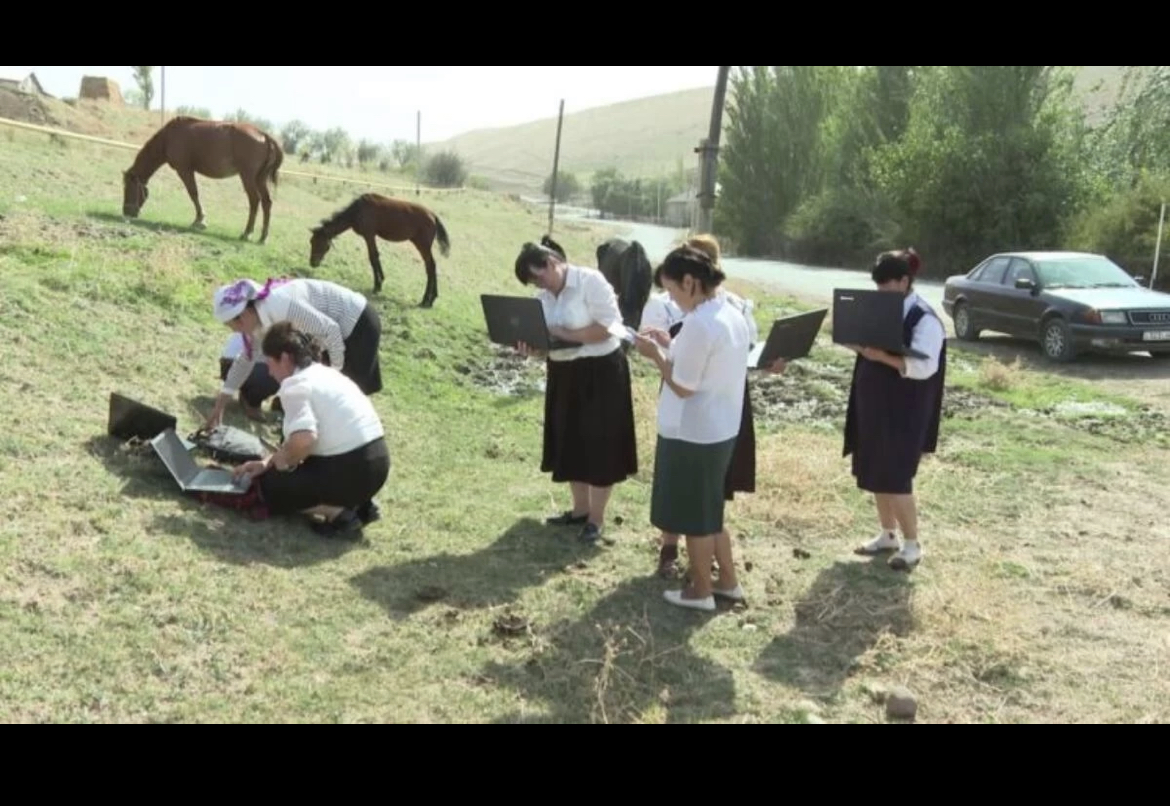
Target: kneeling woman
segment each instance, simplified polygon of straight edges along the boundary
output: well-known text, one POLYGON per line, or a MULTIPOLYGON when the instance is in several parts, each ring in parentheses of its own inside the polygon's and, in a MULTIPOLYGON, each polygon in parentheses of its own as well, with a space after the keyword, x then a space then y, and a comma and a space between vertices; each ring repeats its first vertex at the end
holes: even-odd
POLYGON ((284 444, 266 460, 249 462, 235 469, 236 476, 249 473, 270 516, 298 512, 324 518, 323 532, 354 530, 379 517, 372 498, 383 487, 389 475, 390 459, 382 424, 369 398, 347 376, 318 362, 320 348, 309 335, 288 321, 274 324, 265 335, 262 347, 271 375, 280 383, 279 395, 284 412, 284 444))
POLYGON ((343 286, 328 281, 302 278, 270 279, 262 286, 248 278, 218 288, 213 297, 214 314, 218 320, 244 337, 244 351, 236 358, 227 374, 215 406, 206 423, 208 428, 218 425, 227 404, 249 377, 256 357, 255 348, 265 329, 280 321, 290 321, 300 330, 314 337, 324 352, 325 362, 353 380, 365 394, 372 395, 383 389, 378 352, 381 334, 381 323, 376 311, 363 296, 343 286))
POLYGON ((674 340, 660 330, 638 335, 637 350, 656 364, 663 377, 658 409, 658 436, 652 489, 651 522, 666 534, 686 534, 691 584, 682 590, 664 593, 671 604, 703 610, 715 610, 714 593, 737 601, 744 598, 734 570, 730 537, 724 528, 725 484, 740 428, 749 348, 749 330, 743 316, 718 291, 724 275, 704 252, 685 245, 670 252, 661 267, 661 283, 686 316, 685 325, 674 340), (712 581, 712 559, 718 560, 720 577, 717 588, 712 581))
POLYGON ((915 567, 921 559, 913 484, 922 454, 933 452, 937 445, 946 367, 945 329, 939 317, 911 287, 919 266, 919 256, 912 250, 880 254, 871 275, 879 290, 899 294, 903 299, 903 344, 922 354, 922 358, 897 356, 876 348, 858 346, 845 424, 844 456, 852 455, 852 470, 859 488, 874 494, 881 530, 877 536, 855 550, 861 556, 893 552, 888 565, 901 571, 915 567), (905 541, 900 545, 895 531, 900 524, 905 541))

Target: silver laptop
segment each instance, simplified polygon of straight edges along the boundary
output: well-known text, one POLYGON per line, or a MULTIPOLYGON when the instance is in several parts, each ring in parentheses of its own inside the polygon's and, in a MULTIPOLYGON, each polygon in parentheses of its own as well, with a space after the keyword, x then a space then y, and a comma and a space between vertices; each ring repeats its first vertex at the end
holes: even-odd
POLYGON ((246 476, 234 480, 231 470, 211 468, 202 468, 195 462, 173 429, 167 429, 151 439, 151 444, 183 491, 192 491, 243 494, 249 489, 250 479, 246 476))

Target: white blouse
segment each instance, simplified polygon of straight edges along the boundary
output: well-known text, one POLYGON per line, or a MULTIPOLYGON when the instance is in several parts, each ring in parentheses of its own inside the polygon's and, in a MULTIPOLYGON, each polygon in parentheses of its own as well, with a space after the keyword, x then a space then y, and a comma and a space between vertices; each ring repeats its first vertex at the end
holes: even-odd
POLYGON ((339 369, 344 365, 345 352, 344 341, 351 333, 367 304, 365 297, 345 287, 332 282, 312 279, 294 279, 273 289, 266 299, 254 303, 260 322, 258 329, 251 334, 253 354, 251 360, 244 352, 236 357, 223 384, 222 392, 233 396, 248 378, 256 361, 263 360, 260 347, 264 332, 274 323, 286 320, 316 337, 323 349, 329 352, 330 365, 339 369))
POLYGON ((343 454, 361 447, 384 435, 383 425, 370 400, 353 381, 336 369, 314 362, 307 367, 299 369, 282 382, 278 393, 284 411, 283 432, 286 439, 297 431, 309 431, 316 435, 317 441, 312 450, 311 455, 328 456, 343 454))
POLYGON ((910 347, 924 354, 926 358, 920 358, 904 356, 905 368, 904 377, 916 380, 925 380, 933 376, 938 369, 942 347, 946 340, 945 330, 941 321, 932 308, 916 292, 912 292, 905 297, 902 318, 906 318, 914 307, 920 307, 925 313, 914 329, 910 347))
POLYGON ((703 444, 722 442, 736 437, 740 430, 749 348, 748 327, 742 314, 722 296, 717 296, 696 307, 686 318, 686 323, 672 343, 671 353, 673 361, 672 380, 677 385, 695 393, 685 399, 679 396, 664 382, 660 391, 658 411, 658 434, 664 438, 703 444))
MULTIPOLYGON (((566 266, 565 284, 558 296, 542 288, 536 295, 542 304, 547 326, 575 330, 598 324, 612 330, 621 329, 622 317, 616 294, 602 273, 596 269, 571 265, 566 266)), ((555 361, 565 361, 580 358, 608 355, 619 347, 620 343, 616 336, 612 335, 605 340, 572 348, 550 350, 549 359, 555 361)))

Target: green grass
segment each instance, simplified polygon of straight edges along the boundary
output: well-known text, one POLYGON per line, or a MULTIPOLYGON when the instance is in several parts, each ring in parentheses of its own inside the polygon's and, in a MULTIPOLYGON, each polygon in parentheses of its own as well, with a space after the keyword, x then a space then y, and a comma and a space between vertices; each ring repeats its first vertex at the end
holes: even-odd
MULTIPOLYGON (((188 232, 193 210, 173 172, 159 172, 139 223, 118 218, 124 153, 20 134, 0 150, 0 285, 0 404, 9 415, 0 438, 0 717, 8 721, 353 721, 846 722, 883 720, 880 688, 905 683, 918 694, 922 721, 1166 721, 1165 648, 1147 638, 1165 627, 1170 571, 1165 554, 1167 489, 1148 469, 1165 466, 1166 450, 1151 442, 1125 442, 1040 411, 1070 398, 1098 400, 1104 396, 1029 371, 998 393, 980 387, 978 367, 957 360, 939 455, 925 460, 919 478, 926 563, 909 578, 850 555, 850 548, 874 529, 871 501, 857 491, 841 454, 841 405, 851 361, 823 335, 813 354, 780 377, 752 381, 759 408, 758 493, 739 497, 727 510, 750 607, 709 616, 669 608, 654 577, 655 531, 647 524, 657 383, 644 361, 633 360, 641 471, 613 494, 606 545, 588 549, 541 521, 567 505, 567 493, 539 472, 542 370, 488 346, 477 296, 482 292, 531 293, 516 283, 510 266, 520 243, 542 234, 544 215, 486 193, 423 196, 447 224, 453 251, 439 262, 439 297, 433 310, 418 309, 426 276, 411 246, 380 243, 387 284, 374 302, 383 320, 383 393, 372 398, 387 427, 394 466, 379 500, 384 516, 357 544, 326 541, 293 520, 247 521, 233 513, 183 499, 158 462, 104 436, 108 393, 116 390, 176 414, 184 431, 194 430, 218 388, 217 358, 228 332, 210 317, 211 290, 239 276, 317 275, 368 293, 372 281, 362 241, 347 233, 317 270, 307 270, 308 227, 360 190, 290 177, 279 185, 269 244, 239 243, 247 207, 237 181, 200 183, 209 230, 188 232)), ((571 255, 590 255, 603 231, 559 222, 555 235, 571 255)), ((758 299, 758 321, 809 306, 736 283, 758 299)), ((255 429, 233 405, 230 422, 255 429)))

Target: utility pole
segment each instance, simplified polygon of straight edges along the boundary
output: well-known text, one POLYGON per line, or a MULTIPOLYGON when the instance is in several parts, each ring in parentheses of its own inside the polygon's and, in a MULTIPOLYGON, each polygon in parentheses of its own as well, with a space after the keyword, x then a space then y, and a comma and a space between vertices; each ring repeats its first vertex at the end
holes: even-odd
POLYGON ((696 228, 696 234, 710 233, 712 229, 713 209, 715 201, 715 180, 723 110, 729 66, 720 66, 714 94, 708 137, 694 151, 702 155, 701 161, 698 220, 696 228))
POLYGON ((160 112, 161 124, 165 125, 166 120, 165 105, 165 66, 160 66, 161 74, 161 85, 160 112))
POLYGON ((1156 282, 1161 240, 1166 208, 1166 203, 1163 201, 1161 207, 1153 265, 1149 286, 1150 289, 1154 289, 1156 282))
POLYGON ((564 99, 561 99, 559 108, 557 130, 554 154, 553 170, 551 180, 549 213, 548 236, 552 235, 553 230, 558 179, 559 163, 559 154, 563 120, 564 99))
POLYGON ((420 184, 420 176, 423 166, 421 148, 421 109, 416 112, 416 196, 421 195, 420 184))

